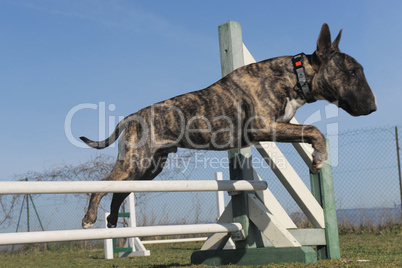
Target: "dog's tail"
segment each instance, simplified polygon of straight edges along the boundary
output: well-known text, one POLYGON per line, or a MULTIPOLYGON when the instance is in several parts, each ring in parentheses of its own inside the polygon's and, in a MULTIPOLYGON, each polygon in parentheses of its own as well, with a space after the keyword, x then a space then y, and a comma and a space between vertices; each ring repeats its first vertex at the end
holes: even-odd
POLYGON ((119 122, 114 131, 108 138, 102 141, 93 141, 85 137, 80 137, 80 139, 86 143, 89 146, 96 149, 103 149, 109 146, 115 142, 126 127, 128 122, 130 121, 129 117, 125 118, 119 122))

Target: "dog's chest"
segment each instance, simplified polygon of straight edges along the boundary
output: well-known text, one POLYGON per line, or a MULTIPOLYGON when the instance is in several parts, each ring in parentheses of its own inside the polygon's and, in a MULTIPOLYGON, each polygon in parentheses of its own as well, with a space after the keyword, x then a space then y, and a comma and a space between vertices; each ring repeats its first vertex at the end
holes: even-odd
POLYGON ((299 99, 294 99, 286 98, 287 102, 285 108, 284 114, 278 118, 277 122, 285 123, 289 122, 293 117, 296 112, 296 110, 302 106, 305 102, 303 100, 299 99))

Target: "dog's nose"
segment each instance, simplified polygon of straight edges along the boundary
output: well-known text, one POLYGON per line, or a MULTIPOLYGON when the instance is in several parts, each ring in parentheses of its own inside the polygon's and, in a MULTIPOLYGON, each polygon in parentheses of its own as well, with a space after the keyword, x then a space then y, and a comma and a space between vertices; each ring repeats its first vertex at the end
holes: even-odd
POLYGON ((369 100, 367 104, 368 114, 369 114, 376 111, 377 109, 377 103, 375 95, 373 93, 373 95, 370 101, 369 100))
POLYGON ((377 110, 377 106, 375 102, 367 102, 366 104, 360 107, 361 108, 360 110, 356 110, 356 112, 355 114, 351 114, 355 116, 368 115, 376 111, 377 110))
POLYGON ((368 111, 367 115, 368 114, 375 112, 377 110, 377 106, 376 102, 371 103, 368 107, 368 111))
POLYGON ((374 112, 377 110, 377 103, 375 95, 374 97, 374 101, 371 105, 371 109, 373 113, 374 112))

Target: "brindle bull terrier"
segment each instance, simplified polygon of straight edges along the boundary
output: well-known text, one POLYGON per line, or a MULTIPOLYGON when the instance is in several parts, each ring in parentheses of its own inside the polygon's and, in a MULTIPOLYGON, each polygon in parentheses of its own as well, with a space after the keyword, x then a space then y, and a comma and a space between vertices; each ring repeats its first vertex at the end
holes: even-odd
MULTIPOLYGON (((271 59, 241 67, 207 88, 178 96, 147 107, 124 118, 117 126, 113 134, 104 141, 92 141, 84 137, 80 138, 90 147, 101 149, 107 147, 119 138, 119 154, 114 168, 104 180, 152 180, 161 172, 169 153, 176 152, 178 147, 192 149, 217 150, 227 150, 246 147, 264 141, 308 143, 314 147, 312 172, 318 172, 324 165, 327 158, 325 138, 316 127, 308 125, 297 125, 289 123, 298 108, 307 102, 318 100, 326 100, 337 105, 353 116, 368 115, 376 110, 376 99, 367 82, 363 72, 363 67, 352 57, 341 52, 338 47, 341 37, 342 29, 332 44, 328 24, 323 24, 319 35, 315 52, 311 55, 284 56, 271 59)), ((86 216, 82 220, 82 228, 91 228, 96 220, 98 204, 105 193, 92 193, 86 216)), ((111 213, 108 219, 108 227, 116 227, 118 211, 121 204, 129 193, 114 193, 111 205, 111 213)))

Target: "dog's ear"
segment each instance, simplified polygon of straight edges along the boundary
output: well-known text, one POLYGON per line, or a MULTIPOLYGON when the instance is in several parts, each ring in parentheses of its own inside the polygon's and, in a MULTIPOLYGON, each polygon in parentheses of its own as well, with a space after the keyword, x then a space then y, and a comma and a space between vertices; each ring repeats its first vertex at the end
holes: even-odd
POLYGON ((342 29, 341 29, 338 35, 334 41, 331 46, 331 50, 336 52, 340 52, 339 48, 339 44, 341 37, 342 33, 342 29))
POLYGON ((322 26, 317 42, 316 55, 320 57, 325 57, 330 53, 331 47, 331 36, 329 28, 327 24, 325 22, 322 26))

